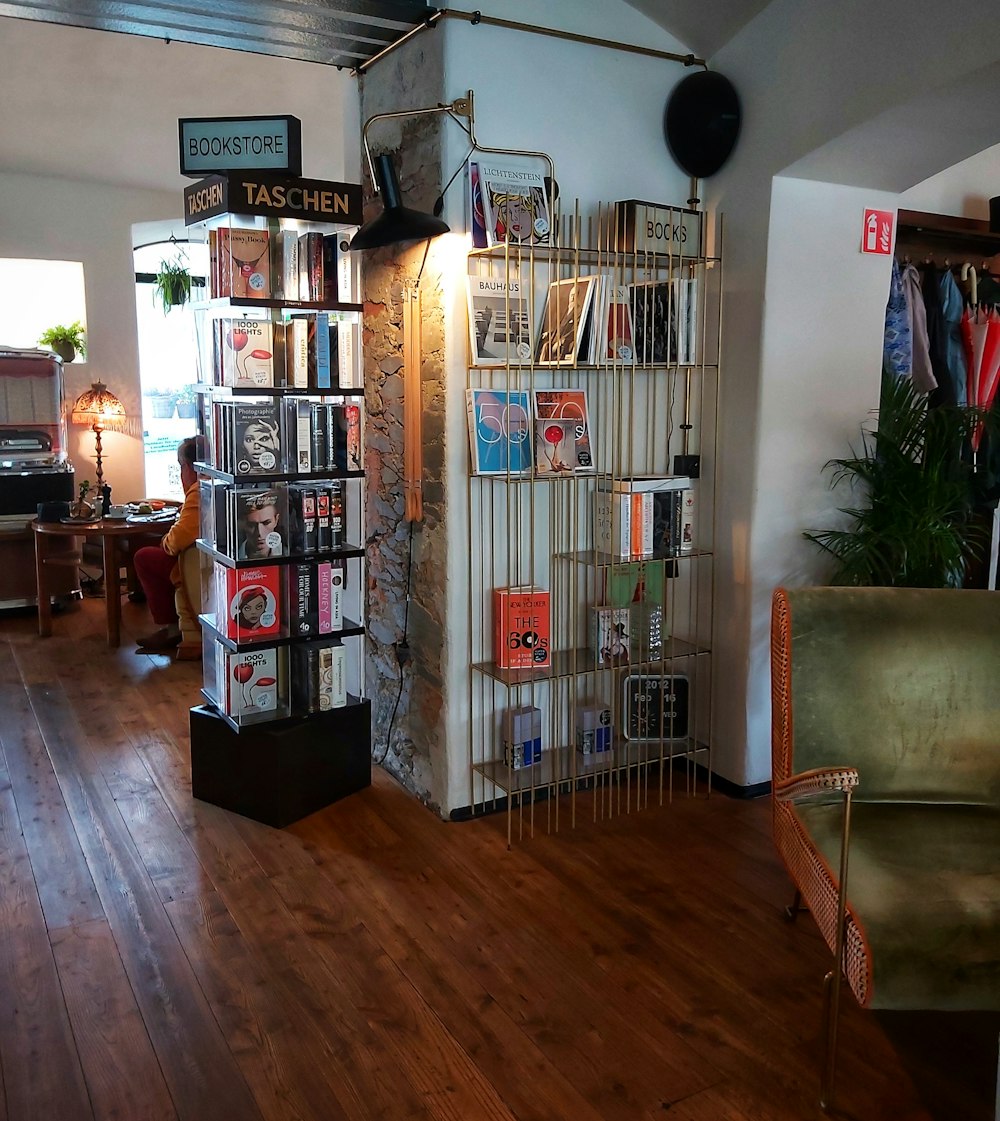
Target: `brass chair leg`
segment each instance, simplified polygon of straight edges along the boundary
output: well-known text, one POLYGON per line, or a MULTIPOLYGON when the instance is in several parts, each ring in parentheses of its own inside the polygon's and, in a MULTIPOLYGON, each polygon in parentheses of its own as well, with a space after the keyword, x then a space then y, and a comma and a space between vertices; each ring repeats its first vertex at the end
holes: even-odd
POLYGON ((794 895, 792 903, 784 908, 783 914, 788 922, 794 922, 798 914, 807 909, 801 906, 802 896, 800 891, 796 889, 794 895))

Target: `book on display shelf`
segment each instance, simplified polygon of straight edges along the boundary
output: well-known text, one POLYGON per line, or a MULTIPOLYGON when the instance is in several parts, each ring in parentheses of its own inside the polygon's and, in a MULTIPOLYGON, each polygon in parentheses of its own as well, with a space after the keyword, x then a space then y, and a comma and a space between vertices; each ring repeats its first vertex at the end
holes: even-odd
POLYGON ((222 402, 231 419, 232 441, 231 459, 228 464, 223 464, 221 468, 238 476, 248 476, 282 472, 284 468, 283 446, 279 405, 275 402, 260 403, 252 402, 222 402))
POLYGON ((345 706, 347 702, 346 679, 346 647, 339 642, 327 644, 313 643, 292 648, 291 655, 292 696, 295 711, 303 714, 324 711, 345 706))
POLYGON ((299 235, 298 255, 299 271, 299 300, 314 302, 322 301, 324 297, 324 239, 321 233, 307 232, 299 235))
POLYGON ((481 193, 484 224, 488 246, 515 244, 527 247, 549 246, 551 239, 551 218, 544 180, 540 172, 514 167, 481 162, 477 165, 477 175, 481 193))
POLYGON ((499 668, 544 668, 550 665, 551 620, 549 591, 533 586, 494 588, 492 598, 493 620, 493 649, 494 661, 499 668))
POLYGON ((248 318, 230 319, 223 318, 216 321, 218 362, 217 368, 220 372, 220 385, 242 388, 269 388, 275 385, 274 341, 275 329, 269 320, 248 318))
POLYGON ((587 393, 585 389, 535 389, 533 393, 536 424, 536 471, 543 473, 538 454, 538 421, 552 420, 572 422, 572 433, 573 445, 566 456, 570 469, 575 473, 589 473, 595 470, 592 451, 587 393))
POLYGON ((229 555, 240 560, 249 560, 282 556, 287 553, 287 490, 283 485, 269 488, 250 490, 235 490, 230 492, 232 516, 228 524, 235 528, 229 555))
POLYGON ((532 446, 529 396, 527 391, 472 388, 467 390, 467 413, 473 474, 522 475, 530 472, 532 463, 532 446))
POLYGON ((228 715, 239 721, 247 717, 276 718, 282 716, 279 697, 280 652, 276 648, 235 652, 230 652, 220 645, 216 647, 217 671, 223 696, 219 698, 228 715))
POLYGON ((355 356, 361 354, 360 325, 356 320, 339 318, 336 323, 336 340, 338 384, 341 389, 364 389, 363 373, 360 362, 355 361, 355 356))
POLYGON ((473 364, 477 366, 486 365, 517 364, 530 362, 533 352, 528 302, 519 279, 504 280, 490 277, 468 276, 470 342, 473 364))
POLYGON ((229 638, 238 641, 249 641, 278 636, 281 630, 281 568, 277 566, 242 568, 229 568, 217 562, 214 566, 215 600, 218 606, 216 626, 229 638))
POLYGON ((587 361, 589 338, 588 332, 591 316, 591 304, 597 277, 587 276, 554 281, 550 283, 542 316, 542 324, 537 345, 537 362, 544 365, 570 365, 587 361))
POLYGON ((298 232, 291 230, 280 230, 275 239, 275 256, 276 292, 282 300, 298 301, 299 295, 298 232))
POLYGON ((253 228, 221 227, 217 231, 217 268, 219 288, 213 295, 250 299, 265 299, 271 296, 269 246, 269 235, 267 230, 253 228))

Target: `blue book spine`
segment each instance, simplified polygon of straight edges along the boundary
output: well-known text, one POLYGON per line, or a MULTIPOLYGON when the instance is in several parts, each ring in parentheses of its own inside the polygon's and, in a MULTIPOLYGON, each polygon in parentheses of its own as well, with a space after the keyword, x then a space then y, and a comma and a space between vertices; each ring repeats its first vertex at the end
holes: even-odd
POLYGON ((329 316, 327 312, 318 312, 316 316, 316 355, 317 359, 316 374, 317 379, 316 388, 321 389, 331 389, 331 362, 329 316))

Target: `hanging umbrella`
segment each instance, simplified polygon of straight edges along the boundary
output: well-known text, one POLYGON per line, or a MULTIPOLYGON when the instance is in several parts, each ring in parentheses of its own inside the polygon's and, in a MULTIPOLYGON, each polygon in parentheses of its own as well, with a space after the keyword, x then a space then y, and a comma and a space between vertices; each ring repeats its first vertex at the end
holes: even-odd
MULTIPOLYGON (((992 406, 1000 380, 1000 316, 995 309, 988 312, 980 306, 971 315, 968 308, 963 315, 961 323, 962 336, 967 358, 968 376, 968 404, 985 412, 992 406)), ((972 437, 973 453, 978 452, 983 432, 983 425, 980 421, 975 427, 972 437)))

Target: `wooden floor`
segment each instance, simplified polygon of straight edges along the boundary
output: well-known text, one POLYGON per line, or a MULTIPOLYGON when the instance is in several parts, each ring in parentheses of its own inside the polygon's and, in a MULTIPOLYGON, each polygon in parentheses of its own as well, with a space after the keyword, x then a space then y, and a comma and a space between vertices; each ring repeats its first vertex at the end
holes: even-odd
MULTIPOLYGON (((829 960, 807 915, 791 926, 779 917, 790 891, 770 844, 767 803, 696 798, 606 824, 535 837, 507 851, 503 816, 444 825, 379 771, 372 789, 279 832, 190 798, 186 717, 198 697, 200 667, 105 648, 102 602, 89 601, 56 618, 53 638, 38 640, 31 614, 0 619, 0 1119, 276 1121, 299 1119, 487 1121, 795 1121, 822 1116, 816 1102, 821 977, 829 960)), ((865 1119, 976 1121, 990 1117, 997 1017, 874 1016, 846 1001, 839 1099, 843 1116, 865 1119)), ((124 635, 148 627, 142 609, 125 604, 124 635)))

